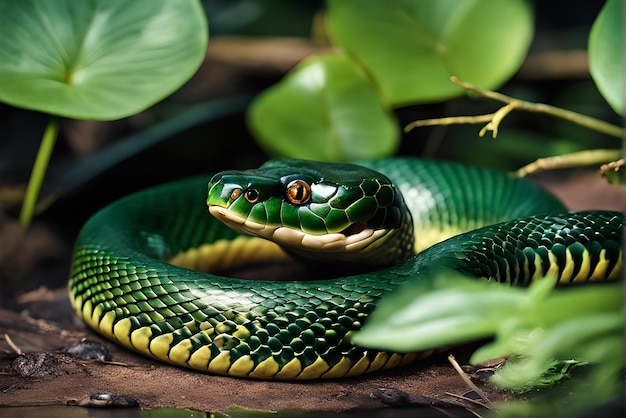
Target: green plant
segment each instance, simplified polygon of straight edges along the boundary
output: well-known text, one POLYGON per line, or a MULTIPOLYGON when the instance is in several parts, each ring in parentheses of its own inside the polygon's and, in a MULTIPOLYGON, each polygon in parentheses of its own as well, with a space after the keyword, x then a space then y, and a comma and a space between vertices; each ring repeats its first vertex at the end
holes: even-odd
POLYGON ((399 137, 398 126, 392 114, 379 100, 374 89, 362 68, 343 54, 313 57, 305 61, 285 77, 283 81, 264 94, 255 104, 249 116, 251 124, 261 133, 258 137, 258 143, 272 155, 289 155, 295 158, 310 159, 311 155, 326 161, 343 162, 347 156, 354 158, 366 158, 375 155, 390 155, 397 148, 399 137), (306 115, 305 119, 293 116, 306 115), (294 139, 300 145, 294 147, 294 139))
POLYGON ((461 8, 455 0, 431 2, 404 0, 391 3, 350 0, 329 1, 327 17, 331 40, 340 48, 334 55, 312 57, 302 62, 280 82, 260 95, 249 109, 250 126, 260 144, 272 155, 298 156, 306 148, 307 158, 331 161, 342 161, 391 155, 397 150, 401 130, 396 119, 391 114, 393 109, 407 104, 440 101, 463 95, 463 90, 448 81, 450 76, 457 75, 489 87, 497 87, 514 74, 526 55, 532 35, 532 12, 525 1, 474 0, 463 2, 461 8), (483 48, 486 41, 490 48, 483 48))
POLYGON ((623 60, 624 52, 623 21, 623 2, 616 0, 608 0, 604 7, 593 24, 589 38, 589 67, 591 75, 603 96, 617 114, 623 115, 624 107, 624 64, 623 60))
POLYGON ((575 367, 582 366, 589 368, 589 373, 570 388, 576 395, 561 406, 560 414, 574 413, 582 407, 600 403, 623 392, 624 308, 623 303, 624 291, 622 282, 595 287, 555 290, 553 278, 536 281, 529 289, 512 288, 495 283, 480 281, 448 272, 442 272, 430 280, 408 285, 385 300, 370 318, 368 324, 353 338, 355 343, 369 347, 406 352, 423 350, 496 336, 494 341, 478 349, 469 360, 475 364, 501 358, 510 357, 508 361, 498 369, 490 381, 494 385, 511 391, 523 393, 553 386, 571 375, 575 367))
POLYGON ((138 0, 130 2, 122 0, 55 1, 37 0, 14 1, 0 0, 0 100, 9 104, 43 112, 53 115, 44 133, 28 186, 20 215, 20 223, 26 227, 31 220, 49 159, 59 130, 59 117, 82 119, 107 120, 119 119, 141 111, 159 101, 174 91, 194 73, 204 57, 208 36, 207 23, 198 0, 138 0))

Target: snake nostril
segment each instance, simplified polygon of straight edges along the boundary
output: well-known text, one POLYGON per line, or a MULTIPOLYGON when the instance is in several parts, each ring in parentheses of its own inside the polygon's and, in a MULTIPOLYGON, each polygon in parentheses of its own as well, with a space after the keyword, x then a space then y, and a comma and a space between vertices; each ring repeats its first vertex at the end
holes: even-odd
POLYGON ((234 200, 238 198, 242 193, 242 189, 240 188, 236 188, 231 192, 230 199, 233 200, 234 200))

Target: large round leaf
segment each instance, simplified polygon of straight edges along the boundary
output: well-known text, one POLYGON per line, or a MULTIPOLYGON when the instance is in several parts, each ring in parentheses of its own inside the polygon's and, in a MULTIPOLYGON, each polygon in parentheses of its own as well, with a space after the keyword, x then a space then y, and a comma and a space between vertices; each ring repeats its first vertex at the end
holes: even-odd
POLYGON ((104 120, 121 118, 142 110, 172 93, 196 71, 204 56, 208 37, 207 25, 202 8, 197 0, 0 0, 0 100, 12 105, 67 117, 104 120))
POLYGON ((386 99, 396 106, 413 103, 437 101, 451 98, 461 93, 461 89, 450 82, 449 77, 454 75, 465 81, 491 89, 496 88, 516 72, 526 56, 533 35, 533 15, 526 0, 440 0, 434 1, 412 0, 377 1, 347 0, 329 0, 328 20, 330 32, 334 41, 363 63, 374 77, 386 99))
POLYGON ((590 73, 600 92, 614 110, 619 114, 623 114, 624 106, 624 43, 623 20, 623 0, 608 0, 593 25, 590 35, 588 48, 590 73))
POLYGON ((384 108, 366 75, 353 61, 343 55, 329 55, 309 58, 300 64, 282 80, 261 94, 252 105, 249 114, 250 125, 256 136, 260 145, 272 155, 334 162, 391 155, 398 146, 400 129, 394 117, 384 108))

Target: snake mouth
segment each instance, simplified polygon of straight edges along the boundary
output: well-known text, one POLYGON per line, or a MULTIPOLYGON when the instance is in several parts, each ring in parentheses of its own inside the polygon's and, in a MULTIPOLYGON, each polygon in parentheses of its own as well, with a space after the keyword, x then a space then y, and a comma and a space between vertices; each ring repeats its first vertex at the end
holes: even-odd
POLYGON ((375 230, 360 224, 353 228, 349 228, 341 232, 318 235, 309 234, 299 230, 277 225, 271 225, 258 223, 237 215, 222 206, 209 204, 208 208, 211 215, 233 229, 245 233, 272 241, 289 251, 314 259, 325 258, 332 260, 350 261, 350 254, 356 255, 372 246, 376 246, 382 242, 380 238, 388 234, 389 230, 383 229, 375 230))
POLYGON ((270 239, 274 232, 279 227, 258 223, 239 216, 230 211, 226 208, 216 205, 208 205, 208 209, 211 215, 228 226, 237 231, 264 238, 270 239))

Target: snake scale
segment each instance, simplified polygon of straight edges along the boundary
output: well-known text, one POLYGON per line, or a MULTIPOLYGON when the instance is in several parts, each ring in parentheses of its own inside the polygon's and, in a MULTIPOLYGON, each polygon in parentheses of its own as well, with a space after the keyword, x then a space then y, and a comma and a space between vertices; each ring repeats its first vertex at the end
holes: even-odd
POLYGON ((126 197, 101 210, 85 224, 76 241, 69 282, 71 301, 76 312, 98 333, 137 352, 176 365, 217 374, 260 379, 301 380, 355 376, 412 362, 426 353, 391 353, 354 346, 350 341, 383 296, 407 281, 421 279, 420 273, 429 266, 447 267, 475 276, 522 286, 548 274, 556 275, 561 283, 617 280, 622 274, 621 234, 625 223, 623 213, 611 212, 568 213, 556 198, 532 183, 494 171, 451 163, 408 158, 392 158, 363 162, 359 166, 323 164, 296 160, 273 160, 257 170, 222 172, 211 179, 207 176, 161 185, 126 197), (302 261, 311 273, 337 267, 337 275, 306 280, 248 280, 229 276, 227 272, 243 263, 255 263, 284 255, 277 245, 261 238, 277 240, 285 252, 302 261))

